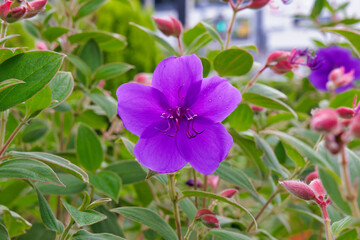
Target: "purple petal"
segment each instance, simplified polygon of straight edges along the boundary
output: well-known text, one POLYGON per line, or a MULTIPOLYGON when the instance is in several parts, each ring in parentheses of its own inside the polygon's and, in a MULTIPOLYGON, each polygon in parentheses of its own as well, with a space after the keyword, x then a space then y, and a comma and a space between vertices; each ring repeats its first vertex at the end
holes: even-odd
POLYGON ((325 72, 326 73, 322 72, 314 71, 309 75, 309 80, 315 88, 321 91, 327 91, 327 86, 326 86, 328 81, 329 81, 328 77, 329 73, 325 72))
POLYGON ((230 113, 236 109, 242 98, 239 90, 234 87, 225 79, 221 78, 217 76, 213 76, 212 78, 204 78, 199 95, 196 102, 191 106, 191 110, 196 114, 203 117, 207 118, 215 122, 220 122, 226 118, 230 113))
POLYGON ((120 86, 117 91, 118 105, 118 113, 124 124, 125 128, 134 134, 140 136, 145 129, 153 123, 161 120, 161 116, 165 111, 168 107, 167 101, 164 95, 158 90, 154 88, 136 83, 127 83, 120 86))
POLYGON ((218 167, 220 162, 225 159, 233 144, 233 141, 231 136, 226 130, 224 126, 220 123, 205 123, 204 121, 195 119, 194 125, 194 129, 198 131, 204 130, 202 133, 193 138, 188 138, 186 134, 187 129, 186 127, 186 123, 181 123, 180 130, 176 136, 176 141, 178 148, 182 155, 190 164, 195 170, 203 174, 209 175, 213 173, 218 167))
POLYGON ((187 163, 180 153, 177 147, 175 137, 171 137, 157 130, 156 124, 154 124, 147 128, 144 132, 135 146, 134 153, 137 159, 141 164, 150 169, 157 172, 162 173, 170 173, 175 172, 184 167, 187 163))
POLYGON ((200 59, 195 55, 187 55, 189 56, 177 57, 170 57, 160 62, 156 68, 153 75, 152 86, 157 89, 164 93, 172 107, 179 106, 182 100, 187 94, 189 88, 194 82, 202 80, 202 64, 200 59))

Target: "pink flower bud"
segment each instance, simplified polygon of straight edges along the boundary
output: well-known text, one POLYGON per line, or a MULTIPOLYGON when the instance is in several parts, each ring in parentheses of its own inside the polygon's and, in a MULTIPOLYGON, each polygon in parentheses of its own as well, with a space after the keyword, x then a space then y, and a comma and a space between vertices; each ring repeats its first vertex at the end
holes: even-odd
POLYGON ((285 51, 275 51, 268 56, 267 61, 267 65, 274 64, 280 61, 284 60, 288 60, 290 58, 291 54, 291 52, 285 51))
POLYGON ((263 7, 271 1, 269 0, 252 0, 250 4, 246 7, 248 8, 253 9, 258 9, 263 7))
POLYGON ((265 110, 263 107, 261 107, 254 105, 251 104, 250 106, 253 111, 256 112, 261 112, 265 110))
POLYGON ((215 217, 215 213, 214 213, 207 209, 202 209, 198 210, 198 211, 195 216, 195 219, 199 219, 200 218, 204 215, 214 215, 215 217))
POLYGON ((28 2, 26 6, 27 7, 27 11, 24 17, 25 18, 30 18, 36 15, 44 10, 46 3, 47 5, 47 0, 34 0, 36 1, 28 2))
POLYGON ((215 192, 219 182, 220 178, 219 176, 215 175, 211 175, 210 177, 209 175, 207 181, 208 183, 211 187, 214 192, 215 192))
POLYGON ((326 193, 326 192, 322 184, 320 179, 316 179, 312 181, 309 185, 310 188, 314 191, 317 198, 321 200, 324 200, 326 193))
POLYGON ((302 182, 294 180, 287 180, 289 181, 278 182, 281 184, 291 193, 301 199, 306 200, 314 200, 315 198, 315 194, 314 192, 309 186, 302 182))
POLYGON ((345 73, 345 69, 342 65, 342 67, 336 68, 331 71, 329 75, 329 87, 328 85, 329 90, 334 90, 339 87, 347 85, 351 83, 354 79, 354 70, 349 71, 351 72, 345 73), (335 89, 331 89, 331 87, 334 87, 335 89))
POLYGON ((317 131, 332 132, 339 130, 339 116, 335 110, 333 109, 319 109, 313 112, 313 116, 311 120, 311 127, 315 130, 317 131))
POLYGON ((352 108, 344 107, 340 107, 336 109, 336 111, 340 117, 347 119, 352 118, 354 114, 354 110, 352 108))
POLYGON ((202 223, 206 226, 210 228, 220 228, 219 222, 217 218, 215 217, 217 216, 211 215, 203 215, 201 218, 202 223))
POLYGON ((360 114, 357 114, 352 120, 350 124, 350 133, 355 136, 355 137, 360 138, 360 114))
POLYGON ((228 198, 230 198, 237 193, 238 193, 238 190, 236 189, 227 189, 220 193, 221 196, 228 198))
POLYGON ((276 51, 270 54, 267 60, 267 66, 274 72, 278 74, 283 74, 288 72, 295 68, 298 68, 296 64, 290 62, 291 59, 293 55, 296 51, 296 49, 295 49, 290 52, 286 51, 276 51))
POLYGON ((181 34, 183 30, 183 27, 180 21, 179 20, 172 17, 170 17, 170 20, 159 18, 155 18, 155 17, 153 18, 158 28, 161 32, 167 36, 173 36, 178 38, 181 34))
POLYGON ((9 23, 11 23, 15 22, 19 20, 24 16, 26 12, 26 8, 23 6, 19 7, 16 7, 11 9, 8 15, 4 20, 9 23))
POLYGON ((105 84, 106 84, 105 81, 106 80, 100 80, 97 87, 100 88, 104 88, 105 84))
POLYGON ((6 19, 10 11, 10 7, 12 3, 11 1, 8 1, 0 5, 0 18, 4 20, 5 22, 6 20, 6 19))
POLYGON ((340 123, 341 125, 345 127, 349 126, 352 120, 353 119, 343 119, 340 123))
POLYGON ((35 43, 35 47, 39 50, 48 50, 48 48, 45 42, 43 41, 38 41, 35 43))
POLYGON ((134 78, 134 81, 141 84, 148 86, 151 86, 152 81, 151 74, 141 73, 137 74, 134 78))
POLYGON ((308 184, 314 180, 315 179, 319 178, 319 176, 317 170, 313 171, 315 172, 312 172, 306 176, 305 181, 307 184, 308 184))

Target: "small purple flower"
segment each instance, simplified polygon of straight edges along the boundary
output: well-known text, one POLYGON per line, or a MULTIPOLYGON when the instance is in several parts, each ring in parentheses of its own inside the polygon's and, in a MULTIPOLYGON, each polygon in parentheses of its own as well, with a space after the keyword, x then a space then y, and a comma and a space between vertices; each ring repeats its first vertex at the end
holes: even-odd
POLYGON ((316 54, 321 61, 321 65, 313 70, 309 76, 309 80, 315 88, 321 91, 331 91, 335 90, 337 94, 338 93, 348 90, 354 86, 353 80, 356 80, 360 78, 360 60, 351 56, 351 52, 347 49, 336 46, 333 46, 325 48, 319 49, 316 54), (329 78, 342 69, 344 69, 344 73, 343 76, 336 75, 338 79, 329 78), (352 81, 349 81, 349 75, 353 76, 352 81), (342 85, 336 83, 347 83, 342 85), (346 79, 348 81, 341 81, 346 79))
POLYGON ((237 106, 241 100, 241 93, 225 79, 215 76, 208 78, 202 79, 202 65, 200 59, 195 55, 179 57, 170 57, 160 62, 154 72, 151 86, 146 86, 135 83, 127 83, 120 86, 117 91, 118 105, 118 113, 127 129, 140 138, 135 147, 134 152, 136 157, 140 163, 154 171, 162 173, 169 173, 174 172, 182 168, 188 163, 196 170, 207 175, 213 173, 221 162, 227 155, 233 143, 231 136, 220 122, 226 118, 237 106))

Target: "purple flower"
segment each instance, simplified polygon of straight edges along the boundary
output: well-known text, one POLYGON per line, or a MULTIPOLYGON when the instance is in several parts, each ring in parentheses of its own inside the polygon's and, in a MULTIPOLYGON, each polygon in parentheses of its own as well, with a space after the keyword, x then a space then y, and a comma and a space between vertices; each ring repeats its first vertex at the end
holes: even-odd
POLYGON ((351 88, 354 86, 353 80, 356 80, 360 78, 360 60, 351 56, 351 52, 349 50, 336 46, 331 46, 323 49, 319 49, 316 54, 318 58, 321 62, 321 65, 314 69, 310 75, 309 74, 309 79, 315 88, 321 91, 336 91, 337 93, 342 92, 351 88))
POLYGON ((182 168, 188 163, 196 170, 204 174, 210 174, 214 172, 220 163, 227 155, 233 143, 231 136, 220 122, 226 118, 237 106, 241 100, 241 93, 225 79, 216 76, 209 78, 202 79, 202 65, 200 59, 195 55, 179 57, 170 57, 160 62, 153 74, 152 86, 146 86, 135 83, 127 83, 120 86, 117 91, 118 105, 118 113, 127 129, 140 138, 135 147, 134 152, 139 162, 151 170, 162 173, 169 173, 174 172, 182 168))

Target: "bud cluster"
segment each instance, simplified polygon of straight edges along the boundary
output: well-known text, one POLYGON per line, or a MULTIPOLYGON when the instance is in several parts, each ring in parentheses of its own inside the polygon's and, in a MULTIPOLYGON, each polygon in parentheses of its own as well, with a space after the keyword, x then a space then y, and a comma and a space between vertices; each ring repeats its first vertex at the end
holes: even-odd
POLYGON ((158 28, 161 32, 167 36, 173 36, 177 38, 179 38, 183 31, 183 27, 181 22, 179 20, 172 17, 170 17, 170 20, 161 18, 155 18, 156 17, 153 18, 158 28))
POLYGON ((6 22, 8 23, 12 23, 22 19, 30 18, 35 16, 39 13, 43 11, 47 2, 47 0, 37 0, 30 2, 22 0, 17 0, 9 1, 11 0, 7 0, 2 4, 0 6, 0 18, 6 22), (22 2, 26 2, 23 5, 22 2))
POLYGON ((200 221, 206 226, 210 228, 220 228, 220 225, 215 213, 207 209, 201 209, 196 213, 195 218, 196 221, 200 221))

